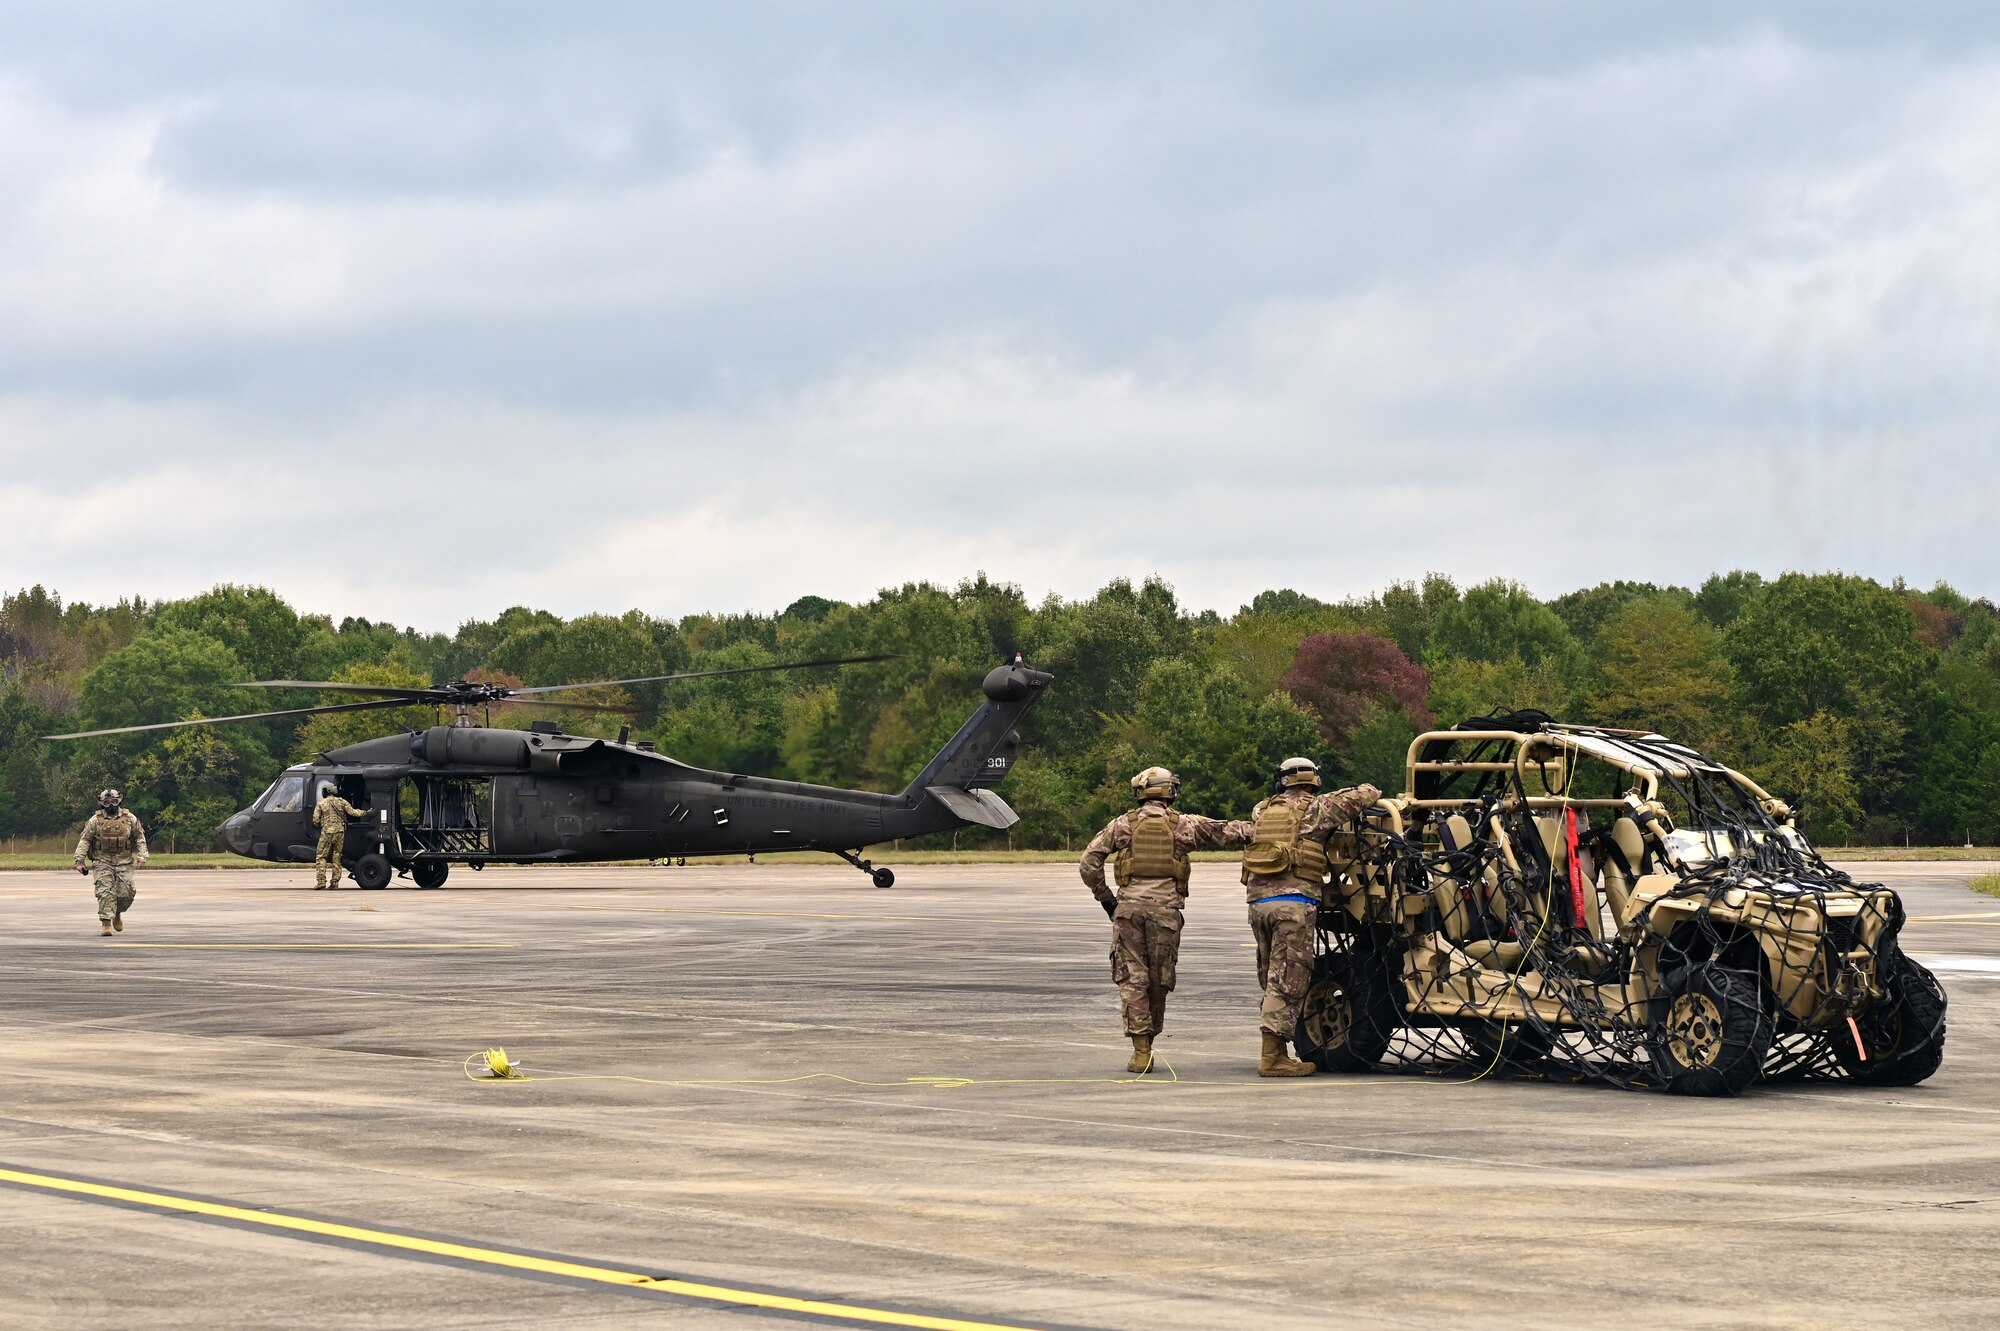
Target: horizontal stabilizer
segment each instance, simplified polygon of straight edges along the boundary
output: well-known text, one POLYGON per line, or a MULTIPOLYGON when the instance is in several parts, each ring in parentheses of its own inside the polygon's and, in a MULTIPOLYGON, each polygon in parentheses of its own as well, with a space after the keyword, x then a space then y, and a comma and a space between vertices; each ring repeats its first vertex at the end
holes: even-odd
POLYGON ((928 787, 928 793, 945 806, 951 813, 962 821, 1005 830, 1019 822, 1019 815, 996 793, 988 789, 964 789, 948 786, 934 785, 928 787))

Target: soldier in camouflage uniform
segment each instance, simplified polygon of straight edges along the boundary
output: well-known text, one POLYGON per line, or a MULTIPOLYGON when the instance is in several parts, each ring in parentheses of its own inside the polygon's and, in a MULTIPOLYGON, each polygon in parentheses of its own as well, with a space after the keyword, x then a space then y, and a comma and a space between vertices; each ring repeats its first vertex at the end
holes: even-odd
POLYGON ((1181 813, 1171 807, 1178 793, 1179 778, 1165 768, 1151 767, 1131 779, 1139 807, 1114 819, 1089 843, 1080 861, 1080 876, 1112 920, 1112 977, 1121 994, 1124 1028, 1134 1048, 1126 1070, 1143 1075, 1152 1065, 1152 1040, 1162 1029, 1167 994, 1173 990, 1190 866, 1188 852, 1201 848, 1240 846, 1246 843, 1250 825, 1181 813), (1105 885, 1105 860, 1115 855, 1116 895, 1105 885))
POLYGON ((349 820, 365 816, 363 811, 335 793, 327 792, 313 812, 313 820, 319 831, 315 860, 315 890, 338 888, 343 871, 342 854, 349 820))
POLYGON ((1320 780, 1316 765, 1301 757, 1281 762, 1276 774, 1277 794, 1257 805, 1251 816, 1253 834, 1243 856, 1242 881, 1247 888, 1249 921, 1256 942, 1259 983, 1265 991, 1260 1011, 1262 1045, 1258 1073, 1267 1077, 1312 1075, 1314 1065, 1288 1057, 1286 1047, 1296 1028, 1300 1003, 1311 980, 1314 957, 1317 906, 1327 877, 1327 841, 1380 799, 1380 790, 1367 784, 1323 795, 1317 793, 1320 780))
POLYGON ((116 788, 100 791, 100 809, 87 819, 74 852, 74 866, 80 874, 95 872, 94 884, 101 935, 108 936, 124 928, 123 913, 131 908, 136 894, 131 871, 146 866, 148 855, 147 843, 141 823, 129 810, 121 809, 122 797, 116 788))

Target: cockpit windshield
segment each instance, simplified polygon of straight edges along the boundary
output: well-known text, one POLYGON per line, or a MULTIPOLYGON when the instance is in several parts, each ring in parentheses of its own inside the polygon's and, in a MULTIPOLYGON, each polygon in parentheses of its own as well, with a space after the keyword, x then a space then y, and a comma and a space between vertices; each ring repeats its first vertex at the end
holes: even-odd
POLYGON ((263 811, 276 813, 297 812, 302 807, 305 787, 305 777, 291 774, 277 782, 262 806, 263 811))

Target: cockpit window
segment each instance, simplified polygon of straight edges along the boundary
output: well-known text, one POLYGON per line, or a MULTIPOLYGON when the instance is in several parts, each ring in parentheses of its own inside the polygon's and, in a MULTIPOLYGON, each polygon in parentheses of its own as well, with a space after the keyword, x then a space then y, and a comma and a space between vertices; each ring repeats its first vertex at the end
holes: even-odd
POLYGON ((305 787, 305 778, 301 776, 287 776, 279 781, 264 808, 265 812, 297 812, 301 808, 305 787))

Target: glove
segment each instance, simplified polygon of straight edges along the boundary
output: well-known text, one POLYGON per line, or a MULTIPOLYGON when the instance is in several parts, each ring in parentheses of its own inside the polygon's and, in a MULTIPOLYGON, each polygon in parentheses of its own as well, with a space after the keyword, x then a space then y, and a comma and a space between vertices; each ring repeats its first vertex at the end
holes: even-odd
POLYGON ((1358 787, 1357 793, 1371 805, 1381 800, 1382 792, 1372 784, 1364 783, 1358 787))
POLYGON ((76 860, 74 863, 75 870, 80 874, 87 874, 88 870, 83 860, 76 860))
POLYGON ((1116 912, 1117 904, 1116 899, 1107 898, 1099 900, 1108 918, 1114 917, 1116 912))

